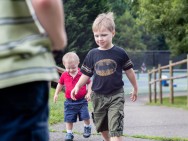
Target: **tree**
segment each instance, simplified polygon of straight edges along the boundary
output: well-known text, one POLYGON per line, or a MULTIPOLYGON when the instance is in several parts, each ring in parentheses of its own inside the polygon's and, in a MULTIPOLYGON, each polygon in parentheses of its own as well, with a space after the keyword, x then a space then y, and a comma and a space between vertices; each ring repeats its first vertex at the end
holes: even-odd
POLYGON ((114 39, 114 43, 120 46, 121 46, 127 50, 146 50, 146 46, 142 41, 142 33, 138 26, 136 24, 135 20, 132 15, 131 15, 129 11, 126 11, 121 17, 117 18, 116 25, 116 35, 114 39))
POLYGON ((92 23, 99 13, 106 12, 109 10, 108 0, 84 0, 80 1, 74 0, 63 0, 64 3, 65 19, 66 30, 68 38, 68 45, 66 49, 66 52, 70 51, 74 51, 78 54, 82 61, 88 51, 92 48, 96 47, 96 45, 94 41, 92 30, 92 23))
POLYGON ((148 1, 142 0, 135 0, 139 6, 137 6, 138 10, 137 13, 139 17, 139 24, 143 25, 148 32, 158 34, 162 34, 170 48, 171 52, 175 55, 181 54, 184 53, 188 53, 188 7, 188 1, 186 0, 173 0, 169 1, 165 0, 146 0, 148 1))
POLYGON ((119 16, 123 15, 126 10, 128 9, 128 5, 126 1, 124 0, 110 0, 108 1, 110 6, 110 11, 112 11, 118 16, 119 16))

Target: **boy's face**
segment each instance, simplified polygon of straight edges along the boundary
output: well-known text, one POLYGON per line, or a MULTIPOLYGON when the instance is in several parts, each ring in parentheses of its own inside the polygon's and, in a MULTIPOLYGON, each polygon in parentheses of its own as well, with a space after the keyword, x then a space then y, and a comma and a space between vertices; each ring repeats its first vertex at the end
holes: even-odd
POLYGON ((78 64, 80 63, 74 62, 65 62, 63 63, 67 72, 71 75, 76 75, 78 70, 78 64))
POLYGON ((115 30, 114 32, 109 31, 108 29, 104 27, 104 28, 99 29, 101 30, 93 31, 93 32, 96 44, 102 49, 105 49, 103 50, 111 48, 113 46, 112 44, 112 40, 115 34, 115 30))

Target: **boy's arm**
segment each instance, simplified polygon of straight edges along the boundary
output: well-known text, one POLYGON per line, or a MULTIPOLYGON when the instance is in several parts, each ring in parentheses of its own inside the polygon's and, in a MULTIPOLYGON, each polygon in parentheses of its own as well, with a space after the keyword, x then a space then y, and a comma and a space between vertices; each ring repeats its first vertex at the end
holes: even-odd
POLYGON ((89 84, 87 84, 87 93, 85 97, 87 100, 88 101, 90 101, 91 97, 90 94, 91 96, 92 91, 91 86, 92 88, 92 82, 91 80, 89 84))
POLYGON ((87 83, 90 78, 90 77, 83 74, 82 74, 79 80, 71 92, 71 98, 74 100, 76 100, 75 96, 78 92, 81 87, 87 83))
POLYGON ((58 84, 55 91, 54 98, 54 100, 55 104, 58 98, 58 95, 61 91, 63 87, 63 84, 62 86, 59 82, 58 84))
POLYGON ((65 29, 64 16, 64 11, 63 4, 61 0, 32 0, 32 4, 35 11, 37 17, 39 21, 45 30, 48 34, 52 42, 52 49, 55 50, 62 50, 67 44, 67 37, 65 29))
POLYGON ((127 76, 134 89, 133 88, 133 92, 131 94, 131 99, 133 102, 137 100, 138 87, 135 74, 134 70, 132 68, 130 69, 125 71, 125 73, 127 76))

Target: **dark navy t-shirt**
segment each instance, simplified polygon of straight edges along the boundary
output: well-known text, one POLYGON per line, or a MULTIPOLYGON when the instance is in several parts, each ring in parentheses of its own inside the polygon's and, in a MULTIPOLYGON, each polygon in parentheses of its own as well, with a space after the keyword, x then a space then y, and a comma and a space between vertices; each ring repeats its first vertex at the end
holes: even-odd
POLYGON ((97 93, 106 94, 110 94, 110 93, 123 87, 124 84, 122 78, 122 71, 125 70, 125 71, 133 67, 133 63, 132 62, 129 58, 124 49, 116 46, 113 46, 111 49, 107 50, 100 50, 97 48, 91 50, 87 55, 82 65, 81 70, 82 73, 90 77, 94 76, 93 77, 93 81, 92 90, 97 93))

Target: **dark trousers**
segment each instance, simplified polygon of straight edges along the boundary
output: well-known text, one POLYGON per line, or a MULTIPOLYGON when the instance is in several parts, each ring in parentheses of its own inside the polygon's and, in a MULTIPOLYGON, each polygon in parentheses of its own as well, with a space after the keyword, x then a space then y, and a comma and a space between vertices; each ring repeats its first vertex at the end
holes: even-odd
POLYGON ((49 93, 48 82, 44 81, 39 81, 37 82, 33 82, 15 86, 2 89, 0 89, 0 141, 48 141, 49 139, 48 126, 48 116, 49 112, 48 103, 49 93))

